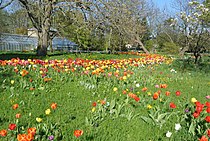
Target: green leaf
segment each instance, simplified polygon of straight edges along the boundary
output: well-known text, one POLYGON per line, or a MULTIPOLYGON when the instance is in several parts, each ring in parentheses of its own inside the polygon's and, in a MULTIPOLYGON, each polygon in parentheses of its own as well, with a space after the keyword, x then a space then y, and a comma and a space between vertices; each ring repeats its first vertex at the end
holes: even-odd
POLYGON ((157 117, 158 121, 159 121, 164 119, 167 114, 168 116, 168 113, 165 113, 158 115, 158 119, 157 117))
POLYGON ((194 137, 195 133, 195 124, 192 122, 190 125, 188 132, 193 134, 194 137))
POLYGON ((140 116, 141 119, 145 122, 149 124, 152 124, 150 123, 154 124, 152 119, 144 116, 140 116))
POLYGON ((116 103, 115 104, 115 100, 111 100, 110 107, 110 109, 113 109, 114 108, 116 103))
POLYGON ((85 117, 85 121, 86 125, 90 125, 89 121, 87 117, 85 117))

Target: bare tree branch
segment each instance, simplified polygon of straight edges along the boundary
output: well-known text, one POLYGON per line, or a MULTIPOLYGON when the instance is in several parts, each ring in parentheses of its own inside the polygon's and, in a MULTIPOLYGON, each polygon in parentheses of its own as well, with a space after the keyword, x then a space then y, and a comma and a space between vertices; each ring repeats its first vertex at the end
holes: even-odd
POLYGON ((14 0, 11 0, 3 5, 3 1, 1 0, 0 1, 0 9, 3 9, 11 4, 14 0))

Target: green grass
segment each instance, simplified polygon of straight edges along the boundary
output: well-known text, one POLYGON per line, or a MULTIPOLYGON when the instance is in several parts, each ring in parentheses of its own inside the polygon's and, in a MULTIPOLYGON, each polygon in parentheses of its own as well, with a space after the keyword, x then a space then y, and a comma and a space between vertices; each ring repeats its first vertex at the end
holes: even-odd
MULTIPOLYGON (((113 76, 117 69, 113 67, 105 70, 104 74, 112 72, 112 77, 104 77, 104 75, 84 75, 82 67, 78 67, 74 73, 58 72, 48 66, 47 77, 52 78, 52 81, 44 82, 40 74, 39 65, 35 71, 26 67, 18 66, 19 72, 23 69, 29 70, 29 74, 23 77, 19 73, 15 74, 13 66, 5 66, 0 67, 1 82, 0 89, 1 93, 0 98, 0 130, 7 129, 10 123, 16 123, 17 127, 15 131, 8 131, 7 137, 0 137, 0 140, 13 140, 17 134, 23 133, 30 127, 37 127, 36 140, 46 141, 49 135, 54 135, 57 140, 69 141, 70 140, 97 141, 150 141, 166 141, 170 139, 165 136, 167 131, 173 132, 170 140, 179 141, 191 141, 201 137, 207 131, 203 131, 195 136, 188 132, 187 122, 183 119, 185 108, 188 103, 188 108, 195 106, 191 101, 192 96, 204 104, 208 100, 204 97, 209 95, 210 87, 210 74, 205 71, 192 71, 187 70, 183 71, 180 67, 177 67, 177 62, 173 62, 176 64, 168 65, 164 64, 160 65, 147 65, 136 67, 128 65, 126 69, 133 72, 126 80, 120 80, 113 76), (164 118, 165 122, 160 126, 155 123, 149 121, 149 114, 154 114, 159 109, 159 114, 169 113, 173 113, 168 120, 166 119, 168 115, 164 118), (128 89, 127 93, 131 92, 140 97, 139 103, 121 92, 128 89), (56 110, 51 110, 50 115, 45 115, 45 110, 49 108, 52 102, 56 102, 58 106, 56 110), (78 138, 74 137, 73 133, 75 129, 80 129, 84 131, 83 135, 78 138), (153 100, 152 95, 159 90, 161 90, 160 96, 157 100, 153 100), (180 131, 176 132, 174 128, 175 123, 180 123, 182 127, 180 131), (167 84, 168 88, 155 88, 155 84, 167 84), (169 102, 174 102, 178 107, 172 110, 169 106, 169 102), (96 111, 92 112, 92 102, 97 102, 96 111), (19 108, 15 110, 12 109, 12 104, 19 103, 19 108), (100 100, 106 99, 106 106, 100 105, 100 100), (14 116, 18 113, 21 113, 21 118, 17 120, 14 116), (37 116, 44 120, 40 123, 36 122, 37 116), (181 95, 176 97, 175 93, 177 90, 181 91, 181 95), (171 92, 169 97, 165 96, 166 90, 171 92), (147 92, 142 92, 143 86, 148 88, 147 92), (142 117, 148 117, 148 123, 143 120, 142 117), (149 110, 147 107, 149 103, 153 108, 149 110), (114 87, 118 88, 117 92, 112 91, 114 87), (138 82, 141 87, 135 87, 138 82), (170 72, 172 68, 177 72, 170 72), (14 84, 11 84, 10 80, 14 80, 14 84), (33 86, 35 90, 29 90, 33 86), (28 81, 33 78, 32 82, 28 81), (147 95, 151 92, 151 96, 147 95), (55 124, 55 127, 50 127, 55 124), (118 109, 120 112, 117 114, 118 109), (12 132, 15 134, 13 137, 12 132)), ((126 55, 119 55, 83 54, 79 55, 69 54, 59 56, 51 56, 44 58, 49 60, 54 59, 76 58, 97 59, 126 58, 126 55)), ((120 76, 123 76, 124 69, 119 69, 120 76)), ((131 57, 129 54, 127 58, 131 57)))

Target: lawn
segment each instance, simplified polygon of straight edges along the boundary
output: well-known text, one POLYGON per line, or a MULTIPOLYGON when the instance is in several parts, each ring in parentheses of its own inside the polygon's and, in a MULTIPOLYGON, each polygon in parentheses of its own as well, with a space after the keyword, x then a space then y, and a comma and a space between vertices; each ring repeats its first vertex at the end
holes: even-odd
POLYGON ((147 55, 146 54, 119 54, 115 55, 97 54, 78 54, 50 55, 45 58, 39 58, 24 56, 20 59, 7 57, 11 60, 0 60, 0 68, 1 82, 0 89, 1 93, 0 98, 0 140, 5 141, 9 140, 28 141, 28 140, 45 141, 49 140, 60 141, 80 140, 81 141, 164 141, 185 141, 202 140, 210 138, 210 73, 202 70, 193 71, 181 66, 180 62, 175 61, 170 57, 158 55, 147 55))

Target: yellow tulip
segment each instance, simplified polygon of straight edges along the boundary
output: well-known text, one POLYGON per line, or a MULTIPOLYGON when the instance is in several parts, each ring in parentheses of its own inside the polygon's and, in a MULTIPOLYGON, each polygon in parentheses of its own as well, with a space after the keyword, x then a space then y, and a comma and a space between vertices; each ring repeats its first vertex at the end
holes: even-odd
POLYGON ((37 123, 38 122, 42 122, 42 118, 36 118, 37 123))
POLYGON ((46 111, 45 109, 45 114, 48 115, 52 112, 50 111, 52 110, 48 109, 46 111))
POLYGON ((114 86, 113 91, 117 92, 115 91, 119 90, 115 87, 114 86))
POLYGON ((191 98, 191 102, 193 103, 197 102, 197 99, 195 98, 191 98))
POLYGON ((11 84, 14 84, 15 81, 13 80, 11 80, 11 84))
POLYGON ((152 107, 152 106, 148 104, 147 107, 149 109, 153 108, 152 107))
POLYGON ((126 80, 128 78, 125 76, 123 76, 123 80, 126 80))
POLYGON ((92 112, 95 112, 96 108, 94 106, 92 109, 92 112))

